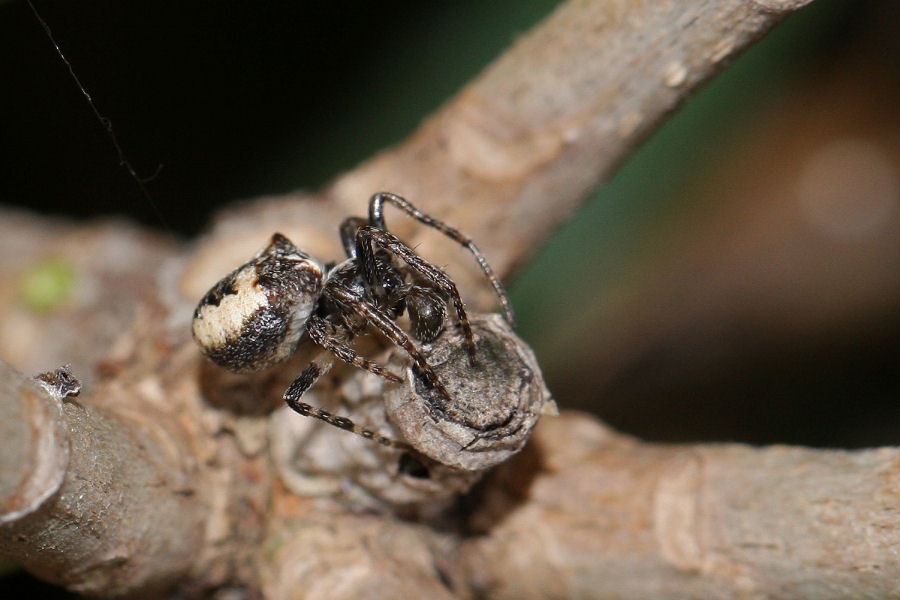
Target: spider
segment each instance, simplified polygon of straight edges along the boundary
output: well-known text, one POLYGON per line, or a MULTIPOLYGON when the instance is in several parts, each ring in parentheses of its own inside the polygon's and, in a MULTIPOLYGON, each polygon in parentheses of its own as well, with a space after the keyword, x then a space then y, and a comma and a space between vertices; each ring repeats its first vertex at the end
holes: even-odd
MULTIPOLYGON (((193 315, 192 333, 202 352, 219 365, 237 373, 261 370, 287 360, 307 340, 321 349, 282 395, 289 407, 302 415, 313 417, 388 446, 409 449, 408 445, 363 428, 351 421, 300 401, 301 396, 333 366, 333 357, 399 384, 403 378, 357 353, 350 344, 355 337, 374 329, 410 356, 415 374, 446 403, 451 397, 413 340, 427 344, 437 339, 444 329, 448 304, 452 305, 467 348, 470 365, 475 365, 475 344, 469 320, 455 283, 439 268, 429 263, 387 229, 383 213, 385 204, 392 204, 409 216, 451 238, 471 252, 496 294, 509 324, 514 321, 510 300, 480 250, 468 236, 423 212, 398 195, 384 192, 371 196, 367 218, 349 217, 340 225, 339 235, 347 257, 341 263, 325 265, 300 249, 281 233, 275 233, 266 249, 214 285, 199 303, 193 315), (411 335, 395 322, 405 313, 409 316, 411 335)), ((431 406, 432 414, 441 413, 441 406, 431 406)))

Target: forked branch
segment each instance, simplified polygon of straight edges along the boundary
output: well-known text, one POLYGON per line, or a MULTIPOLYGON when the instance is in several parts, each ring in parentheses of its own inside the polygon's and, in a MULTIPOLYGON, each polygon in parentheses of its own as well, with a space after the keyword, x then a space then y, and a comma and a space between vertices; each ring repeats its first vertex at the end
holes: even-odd
MULTIPOLYGON (((52 316, 23 313, 6 294, 0 320, 31 332, 28 344, 9 360, 30 369, 38 347, 84 363, 75 373, 101 371, 85 395, 45 432, 47 463, 34 464, 43 477, 27 492, 37 498, 22 529, 10 524, 24 516, 7 512, 2 550, 63 585, 113 595, 179 583, 186 588, 231 585, 262 589, 268 598, 300 598, 327 585, 333 597, 363 597, 380 588, 395 597, 464 596, 567 598, 618 597, 896 597, 898 522, 897 450, 838 452, 736 446, 660 447, 617 436, 587 417, 571 415, 539 425, 537 442, 488 482, 468 525, 479 533, 474 538, 398 522, 389 516, 352 516, 337 502, 293 496, 274 477, 267 457, 267 416, 238 416, 218 405, 204 387, 207 374, 188 338, 188 321, 195 302, 209 286, 279 230, 319 257, 338 256, 336 226, 378 189, 401 193, 472 236, 502 277, 510 274, 600 180, 693 90, 803 1, 689 0, 678 2, 615 0, 564 3, 404 142, 339 178, 321 194, 261 200, 226 214, 189 255, 97 227, 51 226, 36 219, 4 218, 0 223, 0 242, 24 264, 54 250, 73 259, 76 279, 91 282, 94 294, 77 297, 78 307, 52 316), (82 261, 94 241, 114 238, 129 251, 135 280, 93 274, 121 263, 116 253, 100 252, 82 261), (85 518, 64 529, 41 512, 54 505, 85 518), (63 531, 68 536, 63 557, 40 566, 63 531), (65 461, 55 431, 96 443, 71 444, 65 461), (133 284, 143 278, 170 284, 135 294, 133 284), (127 535, 133 529, 151 533, 151 552, 127 535), (124 297, 140 309, 118 312, 124 297), (113 548, 96 544, 97 539, 123 541, 113 548), (176 551, 163 559, 166 536, 176 551), (94 587, 82 585, 88 568, 94 587), (92 463, 113 469, 95 474, 92 463), (87 503, 74 513, 75 498, 87 503)), ((2 399, 13 406, 41 395, 28 379, 7 371, 2 399)), ((396 219, 391 228, 415 244, 414 223, 396 219)), ((265 397, 262 381, 236 395, 265 397)), ((3 445, 3 464, 15 464, 16 449, 3 445)), ((0 263, 6 281, 19 266, 0 263)), ((476 289, 474 268, 471 281, 460 280, 460 288, 476 289)), ((464 258, 431 256, 439 265, 464 258)))

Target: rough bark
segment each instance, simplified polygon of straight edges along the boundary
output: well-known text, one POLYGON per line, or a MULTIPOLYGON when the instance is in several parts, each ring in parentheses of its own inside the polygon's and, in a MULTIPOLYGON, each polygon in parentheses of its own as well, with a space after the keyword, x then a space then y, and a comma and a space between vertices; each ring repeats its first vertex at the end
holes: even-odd
POLYGON ((465 576, 485 598, 816 598, 897 597, 900 563, 891 555, 900 539, 897 499, 900 491, 900 451, 894 448, 849 452, 779 446, 756 448, 735 444, 680 446, 645 444, 613 432, 586 416, 570 413, 541 423, 530 450, 496 471, 470 523, 479 533, 465 542, 460 552, 465 576))
MULTIPOLYGON (((400 193, 473 236, 502 275, 508 275, 600 179, 691 91, 801 2, 747 1, 631 2, 621 1, 565 3, 404 142, 343 176, 318 195, 260 199, 221 216, 211 233, 185 250, 119 224, 78 226, 7 212, 0 223, 0 269, 6 282, 19 282, 51 255, 65 256, 74 281, 56 306, 39 310, 22 301, 15 283, 0 291, 0 352, 21 371, 35 373, 69 362, 86 387, 78 399, 54 397, 12 368, 0 370, 0 401, 6 442, 0 452, 0 550, 47 579, 74 589, 109 596, 217 589, 275 598, 349 597, 539 597, 544 598, 653 597, 897 597, 897 450, 842 452, 779 447, 650 445, 610 432, 592 418, 571 414, 539 424, 534 444, 483 482, 465 516, 406 522, 389 513, 357 513, 328 495, 301 497, 287 490, 269 459, 270 418, 286 374, 230 378, 209 370, 188 338, 193 304, 210 285, 256 250, 277 229, 325 259, 339 256, 336 226, 346 214, 359 214, 368 195, 383 188, 400 193)), ((391 228, 414 243, 421 233, 390 215, 391 228)), ((475 289, 474 275, 459 267, 460 288, 475 289)), ((457 269, 456 253, 442 261, 457 269)))
POLYGON ((154 594, 170 586, 171 579, 184 575, 202 541, 204 522, 203 505, 194 498, 200 482, 186 433, 177 421, 159 418, 158 407, 128 403, 119 410, 54 397, 32 380, 20 375, 3 363, 0 378, 6 386, 1 397, 6 427, 4 460, 12 459, 2 468, 3 514, 0 524, 0 547, 32 572, 50 582, 64 584, 71 589, 100 595, 111 589, 122 595, 154 594))

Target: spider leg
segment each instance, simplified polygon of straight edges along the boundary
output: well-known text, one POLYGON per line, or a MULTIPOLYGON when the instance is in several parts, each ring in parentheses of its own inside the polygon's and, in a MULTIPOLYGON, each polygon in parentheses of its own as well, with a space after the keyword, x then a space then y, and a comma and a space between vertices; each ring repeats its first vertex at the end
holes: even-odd
MULTIPOLYGON (((443 398, 449 402, 450 395, 422 354, 403 329, 398 326, 392 319, 367 300, 340 284, 332 283, 323 290, 323 294, 330 296, 334 302, 363 317, 373 327, 379 331, 392 342, 404 349, 413 361, 415 368, 423 378, 426 384, 436 389, 443 398)), ((443 414, 443 406, 431 406, 430 408, 443 414)))
POLYGON ((433 283, 440 289, 447 293, 455 309, 465 337, 471 364, 475 364, 475 346, 472 332, 464 306, 455 283, 442 270, 419 257, 416 253, 397 237, 386 231, 372 226, 358 227, 356 234, 357 256, 362 265, 364 277, 368 285, 374 287, 376 279, 376 265, 371 245, 374 242, 378 247, 393 253, 401 258, 408 266, 433 283))
POLYGON ((339 228, 340 237, 345 252, 348 258, 356 258, 357 254, 356 251, 355 236, 356 230, 360 227, 368 225, 368 223, 364 218, 358 217, 349 217, 342 222, 339 228))
POLYGON ((348 336, 345 330, 319 317, 313 316, 307 320, 306 326, 310 339, 316 344, 326 349, 341 360, 347 363, 375 374, 396 383, 401 383, 403 378, 391 372, 374 362, 363 357, 354 351, 348 344, 348 336))
POLYGON ((382 445, 406 450, 410 449, 409 445, 392 439, 359 426, 347 417, 336 415, 304 402, 300 401, 301 396, 323 375, 329 371, 333 364, 330 359, 318 356, 309 364, 291 384, 282 396, 290 408, 301 415, 318 419, 342 429, 372 440, 382 445))
POLYGON ((388 192, 381 192, 372 196, 369 205, 369 225, 387 231, 386 225, 383 213, 383 206, 386 201, 403 211, 409 216, 449 237, 467 249, 475 258, 481 269, 492 286, 504 311, 505 317, 510 324, 514 326, 514 316, 511 303, 499 279, 495 274, 484 256, 470 237, 441 221, 419 210, 404 198, 388 192))

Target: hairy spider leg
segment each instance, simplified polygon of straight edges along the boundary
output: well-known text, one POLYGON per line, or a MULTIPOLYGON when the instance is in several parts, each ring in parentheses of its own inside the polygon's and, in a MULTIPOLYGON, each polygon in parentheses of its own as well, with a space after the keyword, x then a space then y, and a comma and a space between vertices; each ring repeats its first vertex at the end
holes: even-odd
POLYGON ((374 362, 363 357, 353 350, 348 344, 348 337, 345 330, 317 316, 311 316, 307 321, 306 326, 310 339, 316 344, 326 349, 341 360, 347 363, 382 377, 396 383, 400 383, 403 379, 374 362))
POLYGON ((318 419, 339 428, 356 434, 385 446, 407 450, 411 449, 409 445, 364 428, 355 423, 347 417, 336 415, 304 402, 300 402, 301 397, 319 378, 330 370, 333 364, 331 357, 324 352, 320 352, 290 385, 283 395, 284 400, 290 408, 301 415, 318 419))
POLYGON ((357 217, 348 217, 340 224, 339 231, 341 240, 345 253, 348 258, 357 258, 355 235, 358 228, 369 225, 365 218, 357 217))
POLYGON ((416 253, 397 237, 386 231, 370 226, 357 228, 356 236, 357 254, 359 260, 362 264, 364 277, 369 286, 374 286, 376 279, 376 265, 371 245, 374 242, 378 247, 393 253, 401 258, 409 267, 434 284, 449 296, 454 306, 465 337, 469 356, 470 364, 475 365, 475 347, 474 338, 464 306, 455 283, 443 271, 419 257, 416 253))
MULTIPOLYGON (((471 238, 445 223, 421 211, 401 196, 387 192, 380 192, 372 196, 369 205, 369 225, 388 232, 383 212, 383 206, 385 202, 392 204, 403 211, 409 216, 449 237, 470 251, 493 288, 503 309, 507 321, 514 327, 514 315, 511 303, 499 279, 495 274, 484 256, 471 238)), ((345 239, 345 248, 349 247, 345 239)), ((344 235, 342 228, 342 240, 344 235)))
MULTIPOLYGON (((365 318, 369 325, 378 330, 394 344, 403 348, 410 357, 427 384, 435 389, 448 403, 451 399, 448 392, 424 357, 406 333, 388 316, 371 303, 343 285, 336 283, 331 283, 323 290, 323 294, 328 296, 337 304, 365 318)), ((442 415, 445 407, 432 405, 428 407, 442 415)))

